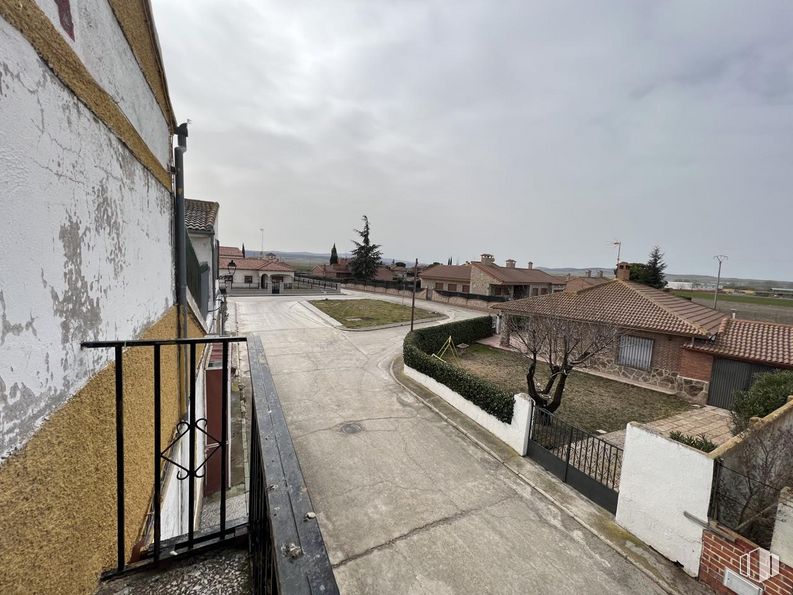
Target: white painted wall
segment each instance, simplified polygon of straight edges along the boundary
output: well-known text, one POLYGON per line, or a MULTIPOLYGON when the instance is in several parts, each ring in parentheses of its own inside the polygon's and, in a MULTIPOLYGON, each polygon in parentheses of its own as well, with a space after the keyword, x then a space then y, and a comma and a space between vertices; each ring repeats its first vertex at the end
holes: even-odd
POLYGON ((644 426, 631 422, 627 427, 616 518, 617 523, 672 561, 679 562, 690 576, 697 576, 702 548, 703 525, 685 516, 686 512, 703 523, 707 523, 713 471, 713 461, 707 454, 670 439, 644 426))
POLYGON ((165 118, 111 9, 106 0, 71 0, 71 11, 74 28, 74 41, 64 30, 60 23, 57 6, 55 0, 35 0, 38 5, 77 54, 95 80, 110 94, 163 166, 169 165, 171 153, 171 141, 162 131, 167 125, 165 118))
MULTIPOLYGON (((62 405, 110 360, 111 350, 81 350, 81 340, 134 337, 160 318, 173 303, 172 209, 169 191, 141 166, 116 137, 62 85, 19 32, 0 17, 0 196, 2 200, 2 233, 0 237, 0 458, 23 445, 53 411, 62 405)), ((163 126, 159 132, 161 143, 169 143, 169 131, 163 126)))
POLYGON ((781 562, 789 566, 793 566, 793 488, 789 487, 784 487, 780 493, 773 535, 770 551, 778 556, 781 562))
POLYGON ((404 369, 406 375, 434 393, 511 447, 522 456, 526 454, 530 432, 530 422, 533 403, 527 394, 518 394, 514 396, 514 405, 513 418, 511 424, 505 423, 480 408, 445 385, 426 375, 406 365, 404 369))

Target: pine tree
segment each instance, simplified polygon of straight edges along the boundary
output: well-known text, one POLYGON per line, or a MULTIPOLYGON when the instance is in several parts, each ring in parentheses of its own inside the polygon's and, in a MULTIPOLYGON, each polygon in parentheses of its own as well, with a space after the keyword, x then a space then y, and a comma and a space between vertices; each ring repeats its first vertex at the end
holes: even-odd
POLYGON ((646 284, 658 289, 663 289, 667 284, 664 273, 667 266, 663 259, 664 254, 661 251, 659 246, 655 246, 651 252, 646 266, 647 268, 647 277, 646 284))
POLYGON ((381 256, 380 245, 370 243, 370 231, 368 219, 365 214, 362 218, 364 225, 362 230, 353 230, 361 237, 361 242, 352 240, 356 247, 352 252, 352 257, 349 263, 350 270, 355 278, 363 280, 367 280, 371 279, 376 275, 377 269, 381 264, 381 256))
POLYGON ((334 265, 338 263, 338 258, 337 249, 335 243, 334 243, 331 251, 330 256, 329 264, 334 265))

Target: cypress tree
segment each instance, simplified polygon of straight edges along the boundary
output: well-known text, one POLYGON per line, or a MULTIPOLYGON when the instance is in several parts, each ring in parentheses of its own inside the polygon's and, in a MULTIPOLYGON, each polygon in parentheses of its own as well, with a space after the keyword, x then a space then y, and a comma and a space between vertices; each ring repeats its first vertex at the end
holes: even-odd
POLYGON ((330 256, 329 264, 334 265, 338 263, 338 258, 337 249, 335 243, 334 243, 331 251, 330 256))

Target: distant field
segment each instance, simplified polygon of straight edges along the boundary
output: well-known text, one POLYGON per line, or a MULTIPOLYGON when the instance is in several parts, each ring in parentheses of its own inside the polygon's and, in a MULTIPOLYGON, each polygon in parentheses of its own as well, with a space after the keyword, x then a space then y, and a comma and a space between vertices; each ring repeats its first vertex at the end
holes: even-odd
MULTIPOLYGON (((793 308, 793 299, 744 295, 729 294, 719 293, 719 301, 732 302, 777 307, 793 308)), ((671 293, 680 297, 701 300, 713 300, 713 292, 679 290, 675 290, 671 293)))
MULTIPOLYGON (((324 299, 310 301, 312 305, 343 324, 346 328, 362 328, 410 321, 411 315, 411 307, 382 300, 372 299, 340 300, 324 299)), ((415 320, 438 317, 439 313, 417 308, 415 308, 415 320)))

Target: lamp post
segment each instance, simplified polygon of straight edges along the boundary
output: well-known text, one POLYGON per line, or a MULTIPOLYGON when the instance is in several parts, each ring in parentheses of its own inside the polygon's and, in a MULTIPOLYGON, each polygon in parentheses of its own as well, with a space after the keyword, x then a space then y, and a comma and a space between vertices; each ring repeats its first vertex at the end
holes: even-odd
POLYGON ((411 316, 411 320, 410 329, 412 332, 414 327, 415 307, 415 298, 417 282, 417 275, 418 259, 415 260, 414 270, 413 289, 412 293, 411 316))
POLYGON ((229 289, 233 288, 233 280, 235 272, 237 268, 236 264, 232 259, 227 266, 227 270, 229 271, 229 289))

